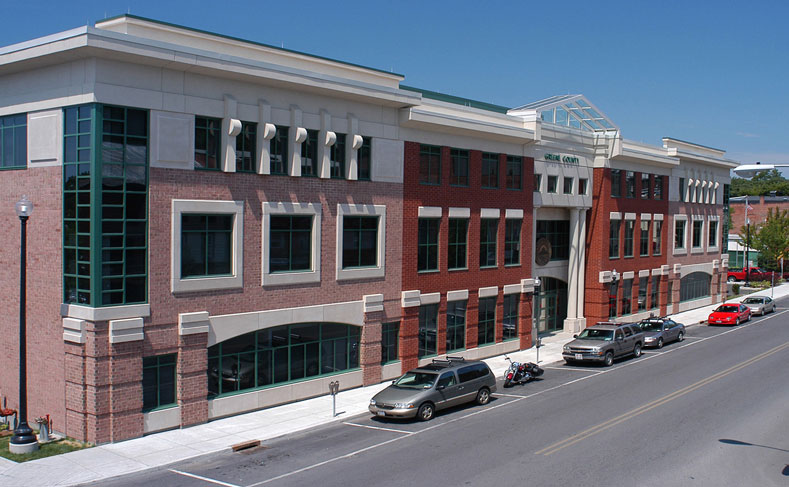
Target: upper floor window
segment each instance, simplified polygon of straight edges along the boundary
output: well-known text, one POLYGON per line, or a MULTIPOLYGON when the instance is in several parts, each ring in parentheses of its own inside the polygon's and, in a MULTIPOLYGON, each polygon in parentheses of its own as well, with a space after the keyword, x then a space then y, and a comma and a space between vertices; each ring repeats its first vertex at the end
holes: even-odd
POLYGON ((566 194, 572 194, 573 190, 573 188, 574 178, 570 177, 564 177, 563 180, 563 193, 566 194))
POLYGON ((718 221, 714 220, 709 222, 708 235, 708 247, 714 248, 718 246, 718 221))
POLYGON ((695 248, 701 248, 702 244, 703 226, 703 221, 699 220, 693 220, 692 237, 692 246, 695 248))
POLYGON ((587 194, 588 186, 588 179, 584 178, 579 178, 578 194, 581 195, 585 195, 587 194))
POLYGON ((301 150, 301 176, 316 177, 317 175, 318 131, 307 129, 307 139, 302 143, 301 150))
POLYGON ((634 237, 635 220, 626 220, 625 223, 624 250, 624 257, 633 257, 634 237))
POLYGON ((653 193, 653 199, 657 200, 661 200, 663 195, 663 176, 656 175, 654 176, 653 193))
POLYGON ((311 257, 312 253, 311 245, 312 239, 311 233, 313 224, 311 216, 298 216, 270 215, 269 243, 270 247, 269 258, 269 272, 288 272, 308 270, 312 269, 311 257))
POLYGON ((642 220, 640 223, 640 256, 649 256, 649 234, 650 220, 642 220))
POLYGON ((220 170, 219 164, 220 158, 221 134, 220 136, 221 123, 221 119, 195 116, 195 168, 200 169, 220 170))
POLYGON ((433 271, 438 270, 438 243, 440 219, 434 218, 419 218, 418 223, 418 271, 433 271))
POLYGON ((343 221, 343 241, 342 268, 367 267, 376 266, 378 263, 377 256, 379 216, 344 216, 343 221))
POLYGON ((499 188, 499 158, 498 154, 490 153, 482 153, 482 179, 481 184, 483 188, 499 188))
POLYGON ((521 156, 507 156, 506 188, 518 190, 522 189, 522 169, 523 161, 521 156))
POLYGON ((346 134, 337 133, 335 143, 331 146, 330 155, 330 177, 333 179, 344 179, 345 177, 346 138, 346 134))
POLYGON ((556 193, 557 191, 558 176, 553 175, 549 175, 547 181, 547 193, 556 193))
POLYGON ((241 132, 236 138, 236 172, 255 172, 256 144, 256 133, 257 123, 242 122, 242 128, 241 132))
POLYGON ((232 271, 234 218, 234 214, 202 214, 182 213, 181 218, 181 278, 187 278, 230 275, 232 271))
POLYGON ((635 198, 636 184, 635 176, 635 172, 631 171, 626 171, 626 179, 625 183, 626 189, 626 198, 635 198))
POLYGON ((367 181, 371 180, 372 162, 371 139, 370 137, 363 137, 363 142, 357 153, 357 179, 367 181))
POLYGON ((522 219, 507 219, 505 227, 505 265, 516 265, 520 264, 521 233, 522 219))
POLYGON ((620 227, 621 221, 619 220, 610 220, 609 233, 609 258, 619 258, 620 227))
POLYGON ((621 170, 617 169, 611 169, 611 197, 621 197, 621 189, 622 183, 621 174, 621 170))
POLYGON ((679 201, 683 202, 686 201, 686 194, 687 188, 685 184, 685 178, 679 178, 679 188, 678 186, 679 194, 679 201))
POLYGON ((419 178, 420 183, 425 184, 435 184, 437 185, 441 183, 441 147, 422 144, 420 147, 420 155, 419 178))
POLYGON ((282 175, 287 174, 288 164, 288 143, 289 127, 283 126, 277 126, 275 135, 270 142, 270 173, 273 174, 282 175))
POLYGON ((15 115, 0 117, 0 169, 8 169, 25 168, 27 165, 27 114, 21 114, 15 115))
POLYGON ((550 261, 565 260, 569 259, 570 223, 568 220, 538 220, 535 235, 535 242, 541 238, 545 238, 551 243, 551 254, 550 261))
POLYGON ((541 180, 542 182, 541 174, 535 173, 534 176, 534 191, 538 193, 541 189, 541 180))
POLYGON ((650 179, 650 175, 646 173, 641 173, 641 199, 649 199, 651 194, 650 179))
POLYGON ((675 220, 675 237, 674 246, 675 250, 680 250, 685 249, 685 240, 686 220, 675 220))
POLYGON ((457 186, 469 186, 469 153, 467 150, 457 149, 451 149, 450 154, 450 159, 451 163, 450 170, 450 184, 457 186))
POLYGON ((653 223, 652 249, 652 255, 657 256, 661 255, 662 229, 662 224, 663 222, 659 220, 655 220, 653 223))
POLYGON ((497 239, 498 219, 492 218, 483 218, 480 222, 480 267, 495 267, 497 264, 497 239))
POLYGON ((448 244, 448 269, 463 269, 467 268, 467 239, 468 219, 454 218, 450 218, 448 222, 449 229, 448 244))

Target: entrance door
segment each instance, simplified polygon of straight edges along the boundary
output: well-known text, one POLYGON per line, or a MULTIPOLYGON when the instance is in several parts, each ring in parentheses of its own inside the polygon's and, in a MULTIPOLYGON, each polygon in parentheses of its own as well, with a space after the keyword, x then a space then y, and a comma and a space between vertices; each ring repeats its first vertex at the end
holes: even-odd
POLYGON ((567 283, 558 279, 548 278, 541 278, 541 286, 535 300, 535 310, 536 324, 538 333, 549 333, 562 330, 564 321, 567 316, 567 283))

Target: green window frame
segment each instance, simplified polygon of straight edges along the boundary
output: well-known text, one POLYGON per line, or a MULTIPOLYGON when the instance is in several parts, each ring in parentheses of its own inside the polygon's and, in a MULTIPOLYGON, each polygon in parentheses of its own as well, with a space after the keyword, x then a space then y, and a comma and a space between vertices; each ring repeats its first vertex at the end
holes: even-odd
POLYGON ((449 232, 448 239, 448 269, 452 270, 457 269, 467 269, 468 228, 468 219, 462 218, 450 218, 448 221, 449 232))
POLYGON ((661 255, 662 251, 662 220, 653 220, 652 251, 652 255, 657 256, 661 255))
POLYGON ((541 185, 542 175, 538 173, 534 173, 534 192, 540 192, 541 188, 541 185))
POLYGON ((221 119, 199 116, 195 116, 195 149, 194 153, 195 163, 195 169, 206 170, 221 170, 220 164, 221 132, 221 119))
POLYGON ((651 280, 651 284, 650 293, 651 294, 650 301, 650 309, 655 309, 659 307, 658 294, 659 294, 660 278, 659 276, 653 276, 651 280))
POLYGON ((286 175, 288 170, 288 145, 289 127, 285 126, 276 126, 275 136, 270 140, 270 174, 275 175, 286 175))
POLYGON ((362 145, 357 152, 357 179, 363 181, 370 181, 372 176, 372 149, 371 151, 372 141, 370 137, 363 137, 363 141, 362 145))
POLYGON ((695 250, 702 247, 703 225, 703 220, 694 220, 692 227, 692 246, 695 250))
POLYGON ((523 158, 519 156, 509 156, 508 154, 506 164, 506 188, 513 190, 522 190, 523 183, 522 178, 523 158))
POLYGON ((573 193, 574 179, 575 178, 569 177, 563 177, 563 193, 569 195, 573 193))
POLYGON ((588 179, 586 178, 579 178, 578 193, 580 195, 586 195, 588 190, 588 179))
POLYGON ((343 269, 354 268, 374 267, 378 265, 378 234, 379 216, 343 216, 343 241, 342 264, 343 269))
POLYGON ((521 235, 522 219, 507 219, 505 226, 505 266, 511 266, 520 265, 521 261, 520 257, 521 251, 521 235))
POLYGON ((450 185, 456 186, 467 187, 469 186, 469 151, 461 149, 450 149, 450 185))
POLYGON ((434 218, 420 218, 418 221, 418 248, 417 269, 419 272, 432 271, 438 271, 438 267, 440 219, 434 218))
POLYGON ((161 355, 142 358, 142 371, 143 407, 142 411, 146 412, 173 407, 177 406, 176 354, 161 355))
POLYGON ((687 189, 685 183, 685 178, 679 178, 679 185, 678 189, 679 193, 679 201, 681 202, 685 202, 686 200, 686 193, 687 189))
POLYGON ((651 187, 650 174, 646 173, 641 173, 641 199, 649 199, 651 195, 651 187))
POLYGON ((647 277, 639 277, 638 297, 637 304, 638 311, 642 311, 646 310, 647 306, 647 289, 649 278, 647 277))
POLYGON ((482 152, 481 181, 481 187, 487 189, 499 189, 499 154, 482 152))
POLYGON ((674 246, 675 250, 680 250, 685 249, 685 238, 686 220, 675 220, 675 233, 674 246))
POLYGON ((541 238, 547 238, 551 245, 551 261, 565 260, 569 259, 570 231, 570 224, 569 220, 538 220, 535 235, 535 242, 541 238))
POLYGON ((399 330, 400 322, 390 322, 388 323, 382 323, 381 354, 381 363, 382 365, 399 360, 398 346, 399 330))
POLYGON ((430 304, 421 305, 419 309, 418 356, 420 358, 437 354, 437 333, 438 311, 438 303, 430 304))
POLYGON ((611 197, 616 198, 621 197, 622 185, 622 179, 621 175, 622 171, 618 169, 611 169, 611 197))
POLYGON ((625 182, 626 192, 625 194, 626 198, 635 198, 636 189, 636 185, 635 172, 633 171, 625 171, 625 182))
POLYGON ((634 247, 634 238, 635 220, 625 220, 624 237, 624 247, 623 252, 625 258, 633 257, 634 247))
POLYGON ((627 315, 632 313, 632 295, 633 279, 624 279, 622 282, 621 312, 620 316, 623 315, 627 315))
POLYGON ((441 147, 431 145, 421 144, 419 158, 419 180, 420 184, 437 185, 441 185, 441 147))
POLYGON ((649 255, 649 249, 650 243, 649 239, 650 235, 649 236, 650 220, 641 220, 640 225, 640 256, 644 257, 649 255))
POLYGON ((27 113, 4 116, 0 117, 0 170, 13 169, 25 169, 27 166, 27 113))
POLYGON ((465 349, 466 320, 467 320, 467 300, 459 300, 457 301, 449 301, 447 304, 447 312, 446 353, 465 349))
POLYGON ((307 129, 307 137, 301 145, 301 177, 317 177, 318 165, 318 130, 307 129))
POLYGON ((478 347, 486 344, 495 343, 496 302, 496 297, 479 298, 478 319, 478 347))
POLYGON ((519 309, 519 305, 520 295, 517 293, 505 295, 503 301, 503 341, 518 339, 519 309))
POLYGON ((680 302, 703 298, 710 296, 710 288, 712 276, 704 272, 699 271, 688 274, 680 279, 680 302))
POLYGON ((233 262, 233 233, 235 221, 235 214, 214 214, 182 213, 181 236, 181 279, 231 275, 233 262))
POLYGON ((480 246, 479 263, 481 268, 497 267, 497 233, 499 220, 494 218, 482 218, 480 221, 480 246))
POLYGON ((618 286, 618 282, 613 281, 609 284, 608 307, 608 314, 609 318, 615 318, 617 315, 617 302, 618 286))
POLYGON ((339 323, 309 322, 279 326, 256 331, 232 338, 208 348, 208 398, 233 394, 332 375, 359 368, 359 358, 361 327, 339 323))
POLYGON ((708 247, 718 247, 718 220, 711 220, 708 224, 708 247))
POLYGON ((620 241, 620 232, 621 220, 610 220, 609 231, 609 259, 618 259, 620 256, 620 251, 619 247, 620 241))
POLYGON ((308 271, 312 269, 312 238, 313 216, 270 215, 269 244, 269 273, 281 272, 308 271))
POLYGON ((256 151, 256 142, 257 124, 249 122, 242 122, 242 130, 236 138, 236 172, 255 173, 256 151))
POLYGON ((663 175, 654 175, 653 180, 654 178, 653 189, 653 199, 658 200, 662 200, 663 196, 663 175))
POLYGON ((330 155, 330 175, 331 179, 345 179, 345 169, 346 147, 346 134, 336 133, 336 142, 331 146, 330 155))
POLYGON ((558 177, 555 175, 549 175, 547 179, 547 193, 555 194, 557 191, 558 177))

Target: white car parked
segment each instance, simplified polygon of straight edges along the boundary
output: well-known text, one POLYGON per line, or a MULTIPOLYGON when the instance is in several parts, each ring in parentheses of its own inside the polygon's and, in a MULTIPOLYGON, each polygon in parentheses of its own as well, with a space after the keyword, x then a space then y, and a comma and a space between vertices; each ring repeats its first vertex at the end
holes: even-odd
POLYGON ((744 299, 742 303, 749 307, 751 311, 751 314, 765 315, 767 313, 775 311, 775 302, 770 297, 764 296, 751 296, 744 299))

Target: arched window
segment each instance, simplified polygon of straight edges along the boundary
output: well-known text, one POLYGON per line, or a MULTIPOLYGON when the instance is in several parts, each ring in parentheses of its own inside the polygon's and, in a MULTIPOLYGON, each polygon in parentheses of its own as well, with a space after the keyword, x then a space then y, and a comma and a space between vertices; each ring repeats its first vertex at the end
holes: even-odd
POLYGON ((241 335, 217 344, 208 348, 208 389, 209 397, 342 372, 359 367, 359 355, 360 327, 336 323, 301 323, 270 328, 241 335))
POLYGON ((703 272, 693 272, 681 278, 680 289, 680 301, 686 301, 710 296, 710 291, 711 275, 703 272))

